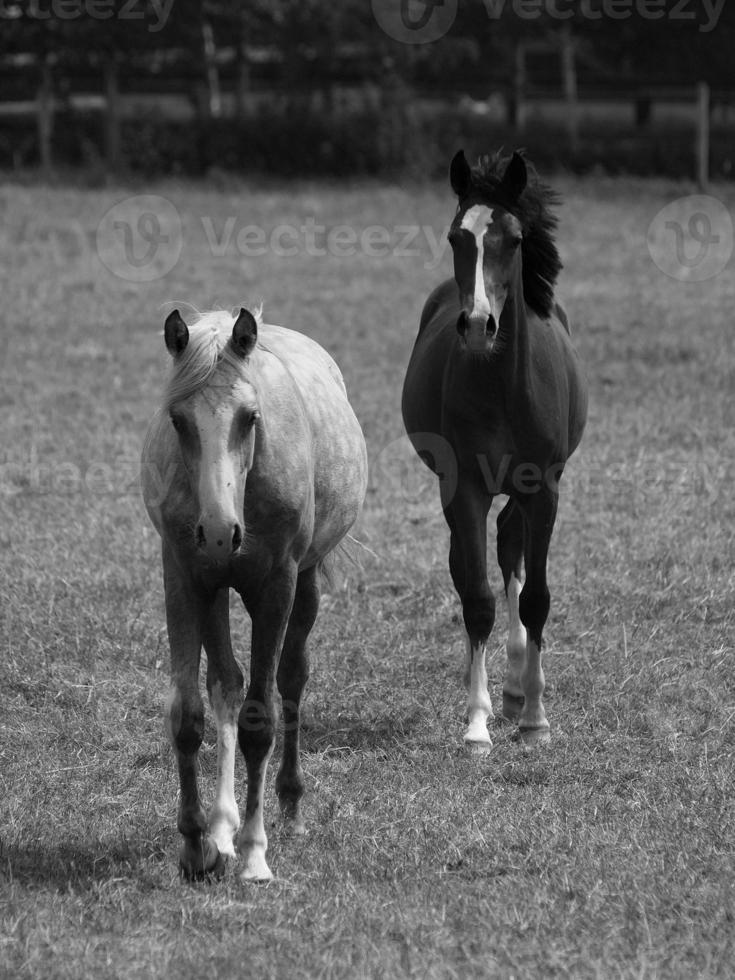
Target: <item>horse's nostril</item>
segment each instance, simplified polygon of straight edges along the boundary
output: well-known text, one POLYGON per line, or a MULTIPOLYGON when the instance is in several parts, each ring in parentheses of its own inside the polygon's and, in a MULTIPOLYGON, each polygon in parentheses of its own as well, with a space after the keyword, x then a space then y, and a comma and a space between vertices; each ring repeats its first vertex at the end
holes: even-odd
POLYGON ((239 524, 235 524, 232 537, 232 549, 233 553, 238 551, 242 543, 242 532, 241 528, 239 524))
POLYGON ((206 542, 203 526, 200 524, 196 526, 195 535, 195 539, 197 547, 201 548, 205 546, 206 542))
POLYGON ((468 315, 466 311, 462 311, 459 316, 457 321, 456 328, 459 334, 463 336, 466 332, 468 328, 468 315))
POLYGON ((488 316, 486 329, 489 336, 492 337, 495 335, 497 327, 496 322, 492 314, 488 316))

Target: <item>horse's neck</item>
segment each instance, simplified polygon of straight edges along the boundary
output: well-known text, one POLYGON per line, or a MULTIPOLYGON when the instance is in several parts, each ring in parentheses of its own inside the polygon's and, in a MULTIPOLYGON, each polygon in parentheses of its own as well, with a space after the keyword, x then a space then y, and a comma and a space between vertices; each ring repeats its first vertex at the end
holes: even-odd
POLYGON ((533 342, 532 332, 535 320, 528 310, 523 295, 522 288, 512 288, 509 293, 500 318, 498 334, 496 341, 498 349, 498 357, 503 359, 503 376, 510 385, 523 391, 526 386, 531 368, 531 353, 533 342))

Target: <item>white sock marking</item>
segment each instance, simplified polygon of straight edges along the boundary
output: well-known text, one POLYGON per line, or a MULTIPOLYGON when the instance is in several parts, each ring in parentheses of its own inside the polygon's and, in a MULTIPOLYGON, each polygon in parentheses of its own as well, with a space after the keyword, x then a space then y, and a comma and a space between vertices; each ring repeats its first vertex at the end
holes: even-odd
POLYGON ((473 648, 467 636, 466 656, 467 672, 469 686, 467 712, 468 718, 468 727, 464 737, 464 742, 490 744, 491 740, 487 728, 487 722, 494 718, 491 701, 488 690, 487 675, 485 663, 485 646, 481 643, 473 648))
POLYGON ((241 695, 225 697, 222 692, 222 686, 218 683, 213 686, 211 693, 211 702, 217 726, 217 774, 215 798, 209 817, 209 831, 221 854, 234 857, 235 852, 233 839, 240 825, 239 813, 235 796, 234 777, 235 758, 237 750, 237 722, 242 699, 241 695))

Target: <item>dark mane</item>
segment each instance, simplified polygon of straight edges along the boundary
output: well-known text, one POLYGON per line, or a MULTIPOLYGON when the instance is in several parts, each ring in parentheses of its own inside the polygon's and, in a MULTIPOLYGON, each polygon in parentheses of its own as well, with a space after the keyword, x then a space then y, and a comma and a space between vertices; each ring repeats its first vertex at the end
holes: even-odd
POLYGON ((522 249, 524 297, 527 305, 542 318, 547 318, 552 312, 554 300, 554 287, 562 265, 554 238, 558 221, 551 209, 559 205, 562 199, 554 190, 540 180, 533 166, 527 160, 528 178, 527 186, 515 202, 505 201, 499 187, 510 157, 498 153, 480 158, 476 167, 472 168, 472 194, 504 207, 518 218, 522 226, 523 236, 522 249))

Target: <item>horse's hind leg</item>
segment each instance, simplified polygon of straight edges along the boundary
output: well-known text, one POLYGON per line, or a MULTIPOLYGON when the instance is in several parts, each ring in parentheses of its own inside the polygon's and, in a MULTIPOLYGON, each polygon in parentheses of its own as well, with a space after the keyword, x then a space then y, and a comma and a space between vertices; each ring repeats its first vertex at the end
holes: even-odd
POLYGON ((526 504, 528 521, 526 529, 525 552, 526 579, 519 598, 519 613, 527 632, 526 660, 521 676, 524 703, 519 719, 519 728, 525 744, 533 744, 549 741, 549 727, 542 700, 545 684, 541 655, 543 629, 548 615, 550 600, 546 574, 548 552, 557 510, 558 493, 555 487, 545 487, 530 496, 526 504))
POLYGON ((207 655, 207 687, 217 726, 217 775, 215 797, 209 816, 209 834, 223 859, 235 857, 234 836, 241 826, 234 787, 234 770, 237 745, 237 726, 239 713, 243 700, 243 678, 232 652, 229 622, 229 594, 226 588, 217 593, 211 611, 204 621, 204 645, 207 655))
POLYGON ((181 871, 187 878, 194 878, 216 869, 219 856, 216 845, 206 836, 207 821, 199 796, 197 776, 197 761, 204 730, 204 708, 199 689, 199 670, 202 642, 202 620, 200 599, 183 576, 168 549, 164 545, 163 558, 167 623, 171 655, 171 690, 166 709, 166 723, 177 761, 180 787, 180 799, 178 815, 178 828, 184 839, 179 856, 181 871))
POLYGON ((306 646, 307 639, 317 616, 320 598, 320 576, 317 566, 301 571, 298 577, 295 597, 277 673, 277 684, 282 700, 284 727, 284 738, 282 760, 276 780, 276 787, 282 815, 292 832, 299 834, 305 830, 300 803, 304 790, 304 782, 300 759, 300 708, 303 691, 309 676, 309 667, 306 646))
POLYGON ((523 707, 524 699, 520 676, 525 666, 527 635, 519 614, 519 598, 523 583, 524 521, 522 513, 513 500, 509 500, 497 517, 497 555, 503 578, 509 618, 509 629, 506 649, 507 659, 503 687, 503 715, 510 720, 517 721, 523 707))

